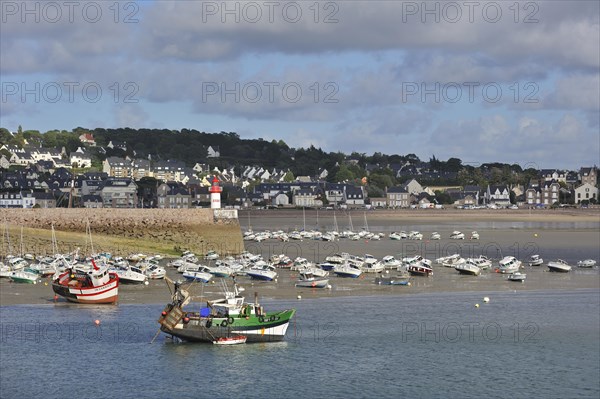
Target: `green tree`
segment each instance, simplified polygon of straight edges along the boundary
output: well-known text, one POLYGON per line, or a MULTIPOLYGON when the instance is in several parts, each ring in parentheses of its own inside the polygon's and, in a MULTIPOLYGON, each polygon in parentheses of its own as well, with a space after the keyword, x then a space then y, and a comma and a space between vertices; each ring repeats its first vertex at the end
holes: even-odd
POLYGON ((295 181, 295 177, 293 173, 290 171, 288 171, 284 176, 283 178, 284 182, 291 182, 295 181))
POLYGON ((339 182, 350 181, 356 178, 356 177, 349 169, 346 165, 343 164, 339 166, 339 169, 335 175, 335 181, 339 182))
POLYGON ((13 137, 9 130, 5 128, 0 128, 0 145, 9 144, 13 137))
POLYGON ((439 190, 435 190, 435 200, 436 200, 438 204, 453 204, 454 201, 453 201, 451 197, 447 192, 439 190))

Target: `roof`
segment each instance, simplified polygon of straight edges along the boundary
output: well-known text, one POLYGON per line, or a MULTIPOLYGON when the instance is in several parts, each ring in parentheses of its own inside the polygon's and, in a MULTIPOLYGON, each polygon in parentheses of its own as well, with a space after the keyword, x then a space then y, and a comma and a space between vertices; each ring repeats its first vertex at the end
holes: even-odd
POLYGON ((104 181, 104 187, 119 187, 128 186, 132 184, 135 185, 135 184, 132 179, 126 178, 109 178, 104 181))
POLYGON ((103 201, 101 196, 99 195, 83 195, 81 198, 81 202, 97 202, 102 203, 103 201))
POLYGON ((114 166, 118 165, 119 166, 129 166, 131 162, 123 158, 117 157, 109 157, 105 159, 107 160, 105 161, 109 163, 109 165, 114 166))
POLYGON ((53 194, 52 193, 44 192, 35 192, 34 191, 33 196, 36 200, 54 200, 55 198, 53 194))
POLYGON ((408 192, 404 187, 398 186, 394 186, 396 187, 392 187, 388 188, 387 192, 390 193, 408 193, 408 192))

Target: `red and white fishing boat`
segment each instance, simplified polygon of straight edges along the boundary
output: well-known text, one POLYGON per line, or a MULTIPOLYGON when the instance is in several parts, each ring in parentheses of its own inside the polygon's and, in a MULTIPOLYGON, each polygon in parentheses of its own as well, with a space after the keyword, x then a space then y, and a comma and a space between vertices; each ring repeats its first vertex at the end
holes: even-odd
POLYGON ((78 269, 73 267, 68 269, 57 277, 52 283, 53 290, 57 294, 72 302, 90 304, 112 304, 117 302, 118 298, 118 292, 119 278, 117 274, 109 271, 107 264, 100 267, 92 260, 93 269, 89 270, 78 269))
POLYGON ((230 345, 241 344, 246 343, 247 337, 243 335, 236 335, 238 336, 224 337, 220 337, 213 341, 213 344, 218 345, 230 345))

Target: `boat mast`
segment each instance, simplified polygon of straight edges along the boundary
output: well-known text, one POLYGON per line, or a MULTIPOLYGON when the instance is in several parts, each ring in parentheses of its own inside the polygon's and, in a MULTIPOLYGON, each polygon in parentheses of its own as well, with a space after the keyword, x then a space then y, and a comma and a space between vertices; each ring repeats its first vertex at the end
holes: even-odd
POLYGON ((20 244, 20 257, 23 257, 24 253, 23 252, 24 248, 23 237, 23 226, 21 226, 20 244))
POLYGON ((69 197, 68 208, 72 208, 73 201, 74 185, 74 178, 73 176, 71 183, 71 187, 69 197))
POLYGON ((306 225, 305 212, 305 208, 303 205, 303 222, 304 228, 303 226, 303 231, 306 231, 306 225))
POLYGON ((51 225, 51 230, 52 248, 53 254, 55 257, 58 252, 58 248, 57 245, 56 236, 53 223, 51 225))
POLYGON ((89 236, 90 245, 91 249, 91 254, 92 254, 96 253, 94 251, 92 239, 91 232, 91 228, 90 224, 89 219, 86 219, 86 236, 89 236))
POLYGON ((334 209, 334 231, 337 232, 338 232, 338 226, 336 217, 335 208, 334 209))

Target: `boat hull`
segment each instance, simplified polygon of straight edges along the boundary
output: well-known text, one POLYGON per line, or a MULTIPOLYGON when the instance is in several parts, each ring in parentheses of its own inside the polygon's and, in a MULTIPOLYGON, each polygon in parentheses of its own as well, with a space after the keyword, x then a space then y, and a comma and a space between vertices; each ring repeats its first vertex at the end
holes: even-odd
POLYGON ((336 276, 344 278, 358 278, 362 275, 349 272, 335 271, 333 272, 337 275, 336 276))
POLYGON ((295 283, 296 288, 297 287, 316 288, 326 288, 330 280, 326 279, 322 279, 324 280, 300 280, 295 283))
POLYGON ((100 287, 80 288, 71 287, 54 282, 52 285, 53 291, 58 295, 71 302, 86 304, 115 304, 118 300, 118 279, 112 279, 106 284, 100 287))
POLYGON ((215 318, 194 317, 176 308, 169 310, 169 305, 165 310, 167 316, 162 316, 158 321, 161 325, 161 331, 188 342, 204 342, 211 343, 221 338, 225 338, 235 335, 244 335, 247 343, 260 342, 276 342, 284 340, 291 319, 295 313, 294 309, 277 312, 268 313, 264 316, 257 317, 253 315, 247 318, 243 317, 215 318), (172 312, 176 313, 181 312, 174 319, 178 319, 175 324, 168 322, 172 312), (188 317, 189 321, 184 324, 184 316, 188 317))
POLYGON ((420 266, 408 266, 407 269, 408 273, 415 276, 423 276, 427 277, 433 275, 433 271, 432 269, 420 266))
POLYGON ((25 278, 21 278, 12 276, 11 275, 10 280, 16 283, 22 283, 35 284, 37 283, 37 279, 25 278))
POLYGON ((406 286, 410 285, 410 283, 408 279, 404 278, 396 278, 398 279, 383 277, 381 278, 377 278, 375 279, 375 283, 379 285, 402 285, 406 286))
POLYGON ((266 275, 253 273, 251 272, 247 272, 247 276, 251 278, 251 279, 265 281, 271 281, 275 278, 274 277, 266 275))
POLYGON ((571 267, 557 266, 552 266, 548 264, 548 268, 550 272, 551 272, 567 273, 571 271, 571 267))
POLYGON ((459 273, 460 274, 465 275, 478 276, 480 275, 480 271, 476 271, 460 269, 456 269, 459 273))

